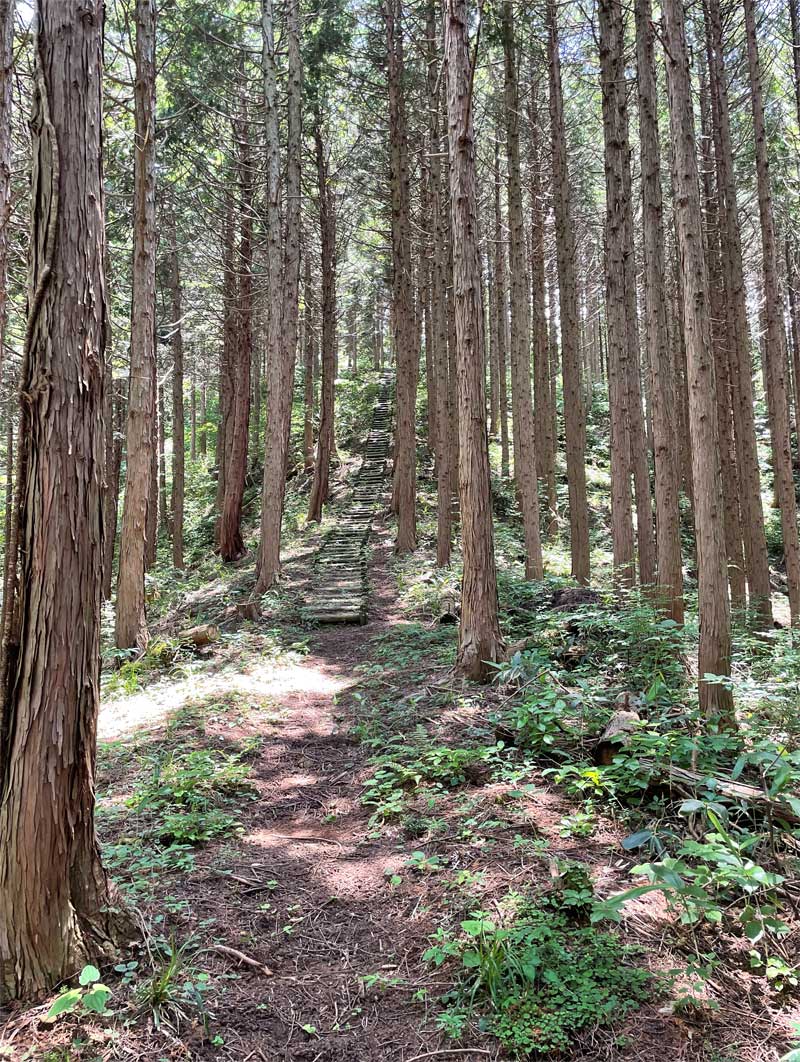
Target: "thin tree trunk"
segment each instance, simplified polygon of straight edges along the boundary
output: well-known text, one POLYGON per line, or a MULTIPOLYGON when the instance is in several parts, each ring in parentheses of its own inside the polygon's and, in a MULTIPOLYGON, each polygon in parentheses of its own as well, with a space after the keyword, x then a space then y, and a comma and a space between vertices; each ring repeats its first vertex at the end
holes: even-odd
POLYGON ((167 505, 166 484, 166 461, 165 457, 166 441, 166 424, 164 386, 160 382, 157 389, 158 399, 158 479, 159 501, 159 526, 168 536, 170 532, 170 513, 167 505))
MULTIPOLYGON (((185 457, 184 372, 184 361, 182 319, 182 290, 176 231, 173 213, 171 226, 170 285, 171 300, 173 369, 172 384, 172 482, 171 486, 173 566, 180 571, 184 568, 184 529, 185 457)), ((193 462, 196 455, 196 433, 195 380, 193 371, 192 376, 191 409, 191 458, 193 462)))
POLYGON ((691 435, 698 573, 699 643, 698 661, 700 706, 707 714, 731 723, 733 707, 730 689, 719 681, 706 681, 706 675, 729 676, 731 647, 721 475, 714 372, 709 325, 710 319, 702 239, 702 216, 696 150, 692 93, 682 0, 663 0, 667 77, 672 145, 673 190, 682 282, 684 335, 686 341, 689 400, 689 427, 691 435))
POLYGON ((416 405, 418 354, 415 343, 414 312, 412 298, 412 275, 408 161, 402 19, 399 0, 383 0, 382 7, 387 40, 389 111, 389 139, 392 216, 393 312, 396 364, 396 423, 394 453, 394 499, 397 515, 396 553, 402 554, 416 549, 416 405))
POLYGON ((778 266, 778 253, 773 212, 764 111, 764 97, 753 0, 744 0, 748 67, 754 131, 757 185, 762 247, 764 294, 764 314, 766 325, 765 345, 764 349, 767 374, 767 390, 772 408, 771 423, 773 466, 776 494, 780 508, 791 620, 794 626, 800 621, 800 537, 798 533, 796 496, 793 478, 789 416, 789 399, 787 378, 788 364, 778 266))
POLYGON ((136 79, 134 88, 136 133, 134 145, 134 231, 130 374, 126 436, 127 440, 126 481, 121 533, 115 636, 117 649, 145 649, 148 640, 144 581, 147 552, 148 511, 151 507, 152 455, 155 420, 154 370, 155 366, 155 281, 156 259, 155 205, 155 0, 136 0, 135 11, 136 37, 136 79))
POLYGON ((244 555, 245 549, 241 528, 243 499, 247 470, 247 455, 249 438, 250 380, 252 357, 252 314, 253 292, 252 267, 253 222, 253 167, 251 157, 249 123, 246 116, 233 124, 238 155, 239 187, 241 204, 238 255, 236 261, 238 281, 235 300, 235 329, 231 342, 231 400, 229 421, 226 430, 226 457, 222 506, 220 516, 219 548, 223 561, 234 562, 244 555))
MULTIPOLYGON (((564 395, 565 442, 570 514, 570 539, 572 576, 579 583, 588 583, 590 574, 588 512, 585 461, 585 411, 581 379, 576 274, 575 237, 573 225, 567 159, 556 8, 554 0, 548 0, 550 101, 555 218, 561 329, 561 349, 564 395)), ((556 325, 551 319, 551 329, 556 325)))
POLYGON ((314 474, 309 504, 308 522, 321 522, 322 508, 329 495, 330 462, 334 447, 336 349, 336 229, 335 206, 329 182, 328 165, 323 138, 320 112, 316 109, 314 117, 314 133, 320 217, 322 287, 321 310, 322 323, 321 334, 320 420, 314 474))
POLYGON ((672 367, 667 324, 665 285, 665 263, 658 118, 658 105, 651 0, 636 0, 635 9, 641 169, 642 173, 642 219, 645 280, 645 326, 651 382, 650 392, 655 472, 656 534, 658 584, 664 612, 677 623, 683 623, 684 613, 679 504, 679 476, 672 367))
POLYGON ((99 692, 101 586, 103 557, 103 397, 105 312, 102 159, 102 4, 85 0, 37 0, 37 60, 32 127, 33 164, 30 309, 23 355, 23 393, 29 396, 23 410, 19 623, 21 638, 14 676, 7 693, 9 740, 0 764, 0 1004, 49 992, 88 961, 111 956, 120 922, 101 860, 94 826, 94 769, 99 692))
POLYGON ((472 679, 486 679, 491 663, 501 658, 503 649, 498 622, 488 446, 485 417, 484 329, 480 290, 480 256, 477 235, 476 155, 472 109, 472 83, 465 0, 450 0, 445 10, 445 41, 455 308, 456 312, 459 422, 459 482, 461 506, 463 563, 462 600, 457 667, 472 679))
POLYGON ((315 397, 314 352, 314 340, 311 301, 311 291, 312 287, 310 250, 307 246, 305 253, 304 280, 303 284, 304 316, 303 340, 304 352, 303 364, 304 396, 304 439, 303 448, 305 469, 309 470, 314 468, 314 435, 313 428, 315 397))
POLYGON ((538 475, 545 489, 547 500, 547 536, 554 537, 558 529, 558 510, 556 480, 556 443, 550 377, 547 326, 545 306, 545 241, 542 181, 542 151, 538 104, 539 83, 532 68, 529 110, 530 185, 531 293, 534 374, 534 423, 536 439, 535 447, 538 475))
POLYGON ((495 143, 494 170, 494 315, 497 351, 499 412, 501 443, 501 477, 507 480, 510 474, 510 456, 507 385, 507 352, 509 348, 509 332, 506 291, 506 265, 501 206, 501 186, 499 160, 499 144, 495 143))
POLYGON ((508 201, 510 236, 509 257, 511 280, 511 365, 513 413, 517 446, 515 477, 520 496, 525 547, 525 578, 539 580, 544 576, 539 523, 539 509, 532 392, 530 344, 529 283, 526 266, 526 251, 522 201, 519 136, 519 96, 517 80, 517 53, 511 0, 502 0, 502 29, 505 77, 504 95, 508 176, 508 201))

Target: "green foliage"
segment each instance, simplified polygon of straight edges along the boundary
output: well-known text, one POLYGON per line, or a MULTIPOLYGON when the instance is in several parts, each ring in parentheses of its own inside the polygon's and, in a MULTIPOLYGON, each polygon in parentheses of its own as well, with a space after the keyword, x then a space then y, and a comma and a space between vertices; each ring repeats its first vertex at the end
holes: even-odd
POLYGON ((126 838, 103 846, 103 863, 131 901, 137 902, 150 897, 162 886, 166 875, 178 873, 186 876, 194 870, 194 858, 189 844, 172 844, 165 848, 153 846, 134 838, 126 838))
POLYGON ((251 767, 241 759, 246 752, 224 754, 205 749, 194 749, 190 751, 175 751, 155 754, 148 762, 149 773, 136 787, 128 802, 129 807, 146 815, 153 820, 152 832, 165 841, 193 844, 234 833, 238 825, 238 817, 227 809, 242 798, 253 795, 253 789, 247 779, 251 767))
POLYGON ((112 994, 110 989, 100 982, 101 972, 93 965, 85 965, 79 976, 79 987, 64 990, 55 999, 48 1010, 45 1021, 54 1022, 60 1015, 77 1013, 82 1016, 107 1014, 107 1004, 112 994))
POLYGON ((148 1012, 156 1029, 166 1028, 176 1034, 184 1024, 193 1019, 199 1019, 207 1033, 210 1016, 205 1001, 210 979, 205 971, 197 969, 194 962, 196 952, 194 942, 189 939, 179 946, 173 938, 168 941, 156 941, 150 951, 153 968, 152 973, 139 983, 136 990, 137 1000, 141 1008, 148 1012))
POLYGON ((562 892, 537 903, 518 896, 510 897, 511 911, 503 921, 483 910, 476 911, 460 924, 461 933, 455 936, 440 927, 424 958, 435 965, 456 964, 457 980, 453 991, 444 998, 449 1004, 438 1025, 455 1037, 461 1036, 468 1016, 477 1008, 487 1026, 515 1058, 566 1051, 574 1035, 587 1026, 606 1024, 633 1009, 648 996, 648 973, 629 965, 630 950, 622 946, 614 934, 572 924, 567 913, 584 905, 587 878, 570 866, 562 892))
POLYGON ((361 803, 373 809, 372 821, 381 821, 403 813, 407 796, 424 786, 431 790, 440 792, 459 787, 467 782, 470 774, 485 765, 487 769, 494 763, 503 748, 502 744, 479 748, 453 748, 441 745, 418 747, 398 744, 387 754, 373 758, 374 770, 365 787, 361 803))

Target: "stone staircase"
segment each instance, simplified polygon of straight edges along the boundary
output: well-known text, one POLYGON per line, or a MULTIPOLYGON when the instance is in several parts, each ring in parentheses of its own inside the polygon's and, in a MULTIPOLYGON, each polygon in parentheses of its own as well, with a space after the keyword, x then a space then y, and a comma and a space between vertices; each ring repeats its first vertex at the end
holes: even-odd
POLYGON ((383 504, 391 436, 391 386, 393 378, 389 373, 381 377, 370 430, 365 446, 362 464, 355 478, 352 496, 347 506, 336 513, 336 524, 327 531, 320 546, 315 563, 311 593, 305 608, 305 615, 319 623, 366 623, 368 607, 368 545, 375 517, 383 504))

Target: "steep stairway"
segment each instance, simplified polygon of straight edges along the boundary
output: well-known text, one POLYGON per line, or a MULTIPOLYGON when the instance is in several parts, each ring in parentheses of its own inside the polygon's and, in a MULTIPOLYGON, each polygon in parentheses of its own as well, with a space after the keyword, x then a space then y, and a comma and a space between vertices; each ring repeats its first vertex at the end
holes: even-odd
POLYGON ((362 463, 355 478, 352 496, 347 506, 336 513, 336 523, 325 534, 317 555, 310 598, 305 607, 306 615, 319 623, 366 623, 368 607, 368 544, 375 517, 382 505, 386 482, 391 433, 391 375, 385 373, 381 378, 372 418, 371 428, 365 445, 362 463))

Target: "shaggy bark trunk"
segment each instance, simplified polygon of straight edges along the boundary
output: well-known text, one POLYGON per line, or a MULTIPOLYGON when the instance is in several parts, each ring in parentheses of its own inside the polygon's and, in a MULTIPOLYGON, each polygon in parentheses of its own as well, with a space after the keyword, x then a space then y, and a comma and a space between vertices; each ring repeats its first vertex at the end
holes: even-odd
POLYGON ((127 440, 126 481, 121 534, 115 636, 117 649, 145 649, 148 640, 144 581, 147 552, 147 530, 153 483, 153 444, 155 436, 155 284, 156 262, 155 201, 155 0, 135 0, 136 46, 134 174, 132 297, 130 371, 126 436, 127 440))
POLYGON ((94 769, 99 691, 101 583, 103 556, 103 396, 105 313, 102 154, 102 4, 85 0, 37 0, 37 59, 32 124, 33 170, 29 310, 23 359, 23 409, 19 612, 21 639, 8 698, 7 742, 0 766, 0 1004, 49 992, 85 962, 110 956, 120 921, 101 862, 94 824, 94 769))
POLYGON ((11 189, 12 146, 11 129, 13 78, 13 49, 15 0, 0 0, 0 388, 2 387, 5 338, 8 316, 8 235, 12 204, 11 189))
POLYGON ((392 231, 393 294, 393 317, 396 365, 396 425, 394 451, 394 500, 397 516, 396 552, 400 554, 416 549, 416 398, 419 357, 416 350, 412 278, 408 159, 402 17, 399 0, 384 0, 383 15, 387 41, 389 110, 389 137, 392 231))
POLYGON ((539 509, 532 392, 530 342, 529 283, 526 265, 526 246, 523 216, 519 136, 519 96, 517 78, 517 52, 511 0, 503 0, 501 25, 503 42, 505 79, 504 86, 507 162, 508 167, 509 259, 511 278, 511 354, 512 400, 516 442, 515 478, 520 496, 525 548, 525 574, 527 579, 539 580, 544 576, 539 523, 539 509))
POLYGON ((456 318, 459 421, 459 480, 461 507, 463 564, 462 601, 457 667, 472 679, 486 679, 491 663, 501 658, 503 649, 498 622, 488 446, 485 417, 484 326, 480 292, 480 259, 477 231, 476 156, 472 110, 472 83, 465 0, 449 0, 445 14, 445 39, 455 313, 456 318))
POLYGON ((266 442, 261 515, 261 538, 257 566, 256 594, 262 594, 273 585, 280 571, 280 547, 291 417, 294 372, 297 347, 300 252, 301 166, 302 134, 302 73, 298 0, 290 0, 287 29, 289 55, 286 227, 286 241, 283 257, 280 246, 280 160, 278 110, 271 0, 262 0, 264 46, 263 59, 268 148, 267 155, 268 179, 268 251, 271 275, 282 278, 280 283, 273 282, 268 345, 266 442))
POLYGON ((104 497, 104 527, 103 600, 110 600, 112 592, 114 558, 117 528, 120 480, 124 426, 124 409, 122 396, 115 392, 110 356, 107 361, 106 384, 106 430, 105 467, 106 485, 104 497))
POLYGON ((791 619, 794 626, 800 621, 800 538, 798 534, 796 497, 793 478, 789 416, 789 399, 787 378, 788 364, 779 277, 777 245, 773 212, 764 111, 764 97, 753 0, 744 0, 748 67, 754 131, 757 185, 762 247, 764 294, 764 314, 766 329, 764 352, 767 372, 767 389, 770 399, 773 466, 776 494, 780 509, 791 619))
POLYGON ((684 613, 679 504, 679 476, 672 367, 667 325, 662 194, 660 176, 660 143, 658 125, 658 103, 651 1, 636 0, 635 8, 641 169, 642 173, 642 218, 645 283, 645 327, 651 383, 651 409, 655 473, 656 535, 658 586, 664 612, 677 623, 683 623, 684 613))
POLYGON ((590 572, 588 520, 585 461, 585 410, 581 377, 576 274, 575 237, 571 213, 571 201, 567 160, 556 8, 554 0, 548 0, 550 101, 554 197, 561 332, 561 350, 564 396, 565 443, 570 513, 570 536, 572 576, 579 583, 588 583, 590 572))
POLYGON ((689 428, 691 432, 698 575, 699 641, 698 663, 700 704, 707 714, 731 723, 733 711, 731 691, 722 683, 705 681, 705 675, 722 676, 730 675, 730 613, 728 597, 721 474, 717 425, 714 368, 711 349, 705 260, 702 242, 702 219, 691 84, 682 0, 663 0, 665 45, 671 133, 673 146, 672 161, 675 216, 680 257, 689 398, 689 428))

